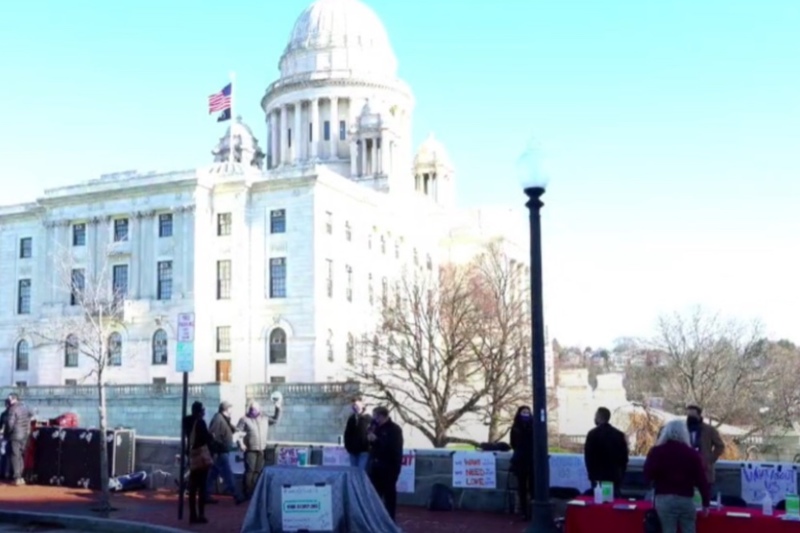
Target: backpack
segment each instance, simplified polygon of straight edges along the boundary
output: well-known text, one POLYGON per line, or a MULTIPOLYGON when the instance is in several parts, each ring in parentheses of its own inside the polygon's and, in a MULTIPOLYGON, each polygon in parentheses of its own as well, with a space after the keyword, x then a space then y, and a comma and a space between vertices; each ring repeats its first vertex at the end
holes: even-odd
POLYGON ((452 490, 449 486, 439 483, 437 483, 432 486, 427 508, 431 511, 454 511, 454 495, 452 490))

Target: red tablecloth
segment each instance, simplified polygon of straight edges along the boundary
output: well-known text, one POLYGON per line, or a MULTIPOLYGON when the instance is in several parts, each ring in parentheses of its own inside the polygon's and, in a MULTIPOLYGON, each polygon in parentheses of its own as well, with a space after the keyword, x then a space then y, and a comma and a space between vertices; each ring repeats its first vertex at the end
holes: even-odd
MULTIPOLYGON (((646 502, 636 502, 636 510, 622 510, 614 509, 612 504, 596 505, 590 503, 585 506, 567 505, 565 533, 641 533, 643 529, 644 512, 652 506, 646 502)), ((712 510, 708 517, 697 516, 697 533, 800 533, 800 522, 785 521, 780 519, 781 511, 776 511, 774 516, 765 516, 757 509, 722 508, 723 510, 712 510), (746 512, 751 514, 751 518, 727 517, 726 512, 746 512)), ((633 502, 619 501, 616 504, 629 504, 633 502)))

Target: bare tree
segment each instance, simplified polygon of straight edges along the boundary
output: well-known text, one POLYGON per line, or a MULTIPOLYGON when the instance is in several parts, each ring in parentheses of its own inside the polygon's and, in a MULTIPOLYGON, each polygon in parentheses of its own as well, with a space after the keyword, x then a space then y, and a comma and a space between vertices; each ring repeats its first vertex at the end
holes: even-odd
POLYGON ((121 364, 121 336, 120 331, 124 329, 123 308, 127 282, 127 276, 114 280, 112 260, 106 255, 95 267, 78 265, 69 251, 65 250, 52 257, 55 288, 61 295, 62 301, 69 301, 70 306, 60 315, 40 324, 32 333, 39 345, 54 347, 63 353, 66 365, 78 367, 80 358, 90 361, 88 371, 82 380, 89 380, 97 387, 98 401, 98 424, 101 437, 98 444, 100 463, 101 498, 99 512, 106 514, 111 511, 108 456, 105 443, 107 430, 106 383, 108 368, 121 364))

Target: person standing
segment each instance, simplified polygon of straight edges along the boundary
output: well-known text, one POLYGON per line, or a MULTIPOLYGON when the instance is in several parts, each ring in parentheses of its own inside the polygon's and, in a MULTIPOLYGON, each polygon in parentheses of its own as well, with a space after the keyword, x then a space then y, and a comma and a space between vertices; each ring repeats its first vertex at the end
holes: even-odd
POLYGON ((397 493, 396 486, 402 468, 404 440, 402 430, 398 425, 391 420, 388 409, 382 405, 373 409, 373 431, 368 434, 368 439, 371 444, 369 459, 369 476, 378 495, 382 500, 390 518, 394 521, 396 517, 397 493))
POLYGON ((513 452, 511 460, 511 470, 517 481, 517 488, 520 508, 526 520, 530 520, 531 516, 530 496, 532 492, 533 466, 533 436, 532 413, 529 406, 519 406, 512 425, 510 439, 513 452))
MULTIPOLYGON (((231 421, 231 414, 232 404, 224 400, 219 406, 218 412, 212 417, 209 427, 209 431, 213 439, 219 446, 213 455, 214 463, 209 471, 206 494, 211 495, 219 478, 223 481, 224 489, 232 495, 237 504, 243 503, 244 499, 239 488, 235 482, 230 462, 230 451, 235 450, 234 441, 234 434, 236 430, 231 421)), ((208 503, 214 500, 209 500, 208 503)))
POLYGON ((706 477, 709 484, 713 486, 715 479, 715 464, 725 451, 725 445, 717 429, 703 420, 701 407, 694 405, 690 405, 686 407, 687 424, 691 446, 700 453, 706 472, 706 477))
POLYGON ((213 463, 210 450, 214 447, 214 442, 204 419, 205 409, 201 402, 196 401, 192 404, 191 414, 186 416, 183 421, 186 440, 185 444, 190 468, 188 485, 190 520, 190 524, 204 524, 208 523, 205 512, 207 480, 209 468, 213 463))
POLYGON ((645 480, 654 485, 655 493, 655 509, 662 527, 662 533, 677 533, 679 525, 681 533, 696 533, 696 520, 697 514, 693 498, 695 488, 699 490, 702 498, 703 515, 707 516, 710 503, 710 488, 706 478, 705 469, 700 454, 691 447, 686 423, 682 420, 672 420, 664 426, 656 444, 647 455, 643 471, 645 480))
POLYGON ((352 400, 352 414, 348 417, 344 433, 344 446, 349 455, 351 466, 365 471, 368 463, 370 443, 368 439, 368 434, 370 426, 372 422, 372 417, 367 413, 361 397, 354 397, 352 400))
POLYGON ((10 444, 7 434, 8 422, 10 403, 8 399, 5 400, 5 408, 0 417, 0 481, 9 478, 10 460, 10 444))
POLYGON ((602 482, 613 482, 615 496, 619 497, 629 459, 629 452, 627 439, 624 433, 610 424, 611 415, 610 410, 604 407, 599 407, 595 415, 595 428, 589 431, 586 438, 584 448, 584 458, 589 480, 593 486, 602 482))
POLYGON ((244 433, 241 446, 244 453, 245 472, 244 477, 244 498, 251 498, 258 479, 265 465, 265 454, 268 436, 268 427, 279 422, 281 411, 280 401, 276 401, 275 408, 275 413, 272 417, 262 413, 260 405, 252 399, 248 404, 247 414, 237 423, 236 431, 244 433))
POLYGON ((8 415, 6 425, 6 435, 10 448, 11 477, 14 484, 18 486, 26 485, 23 477, 24 463, 24 455, 31 432, 31 425, 32 413, 20 399, 16 393, 10 393, 7 399, 8 409, 8 415))

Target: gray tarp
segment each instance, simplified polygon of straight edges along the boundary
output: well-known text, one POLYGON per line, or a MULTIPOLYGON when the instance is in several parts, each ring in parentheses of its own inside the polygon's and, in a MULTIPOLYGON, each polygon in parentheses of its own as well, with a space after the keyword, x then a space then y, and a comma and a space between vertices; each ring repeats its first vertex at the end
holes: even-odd
POLYGON ((293 467, 276 466, 265 468, 259 480, 251 500, 240 533, 282 533, 282 510, 281 495, 283 485, 312 485, 323 483, 331 486, 334 533, 401 533, 400 529, 393 523, 365 473, 357 468, 325 466, 309 467, 293 467))

